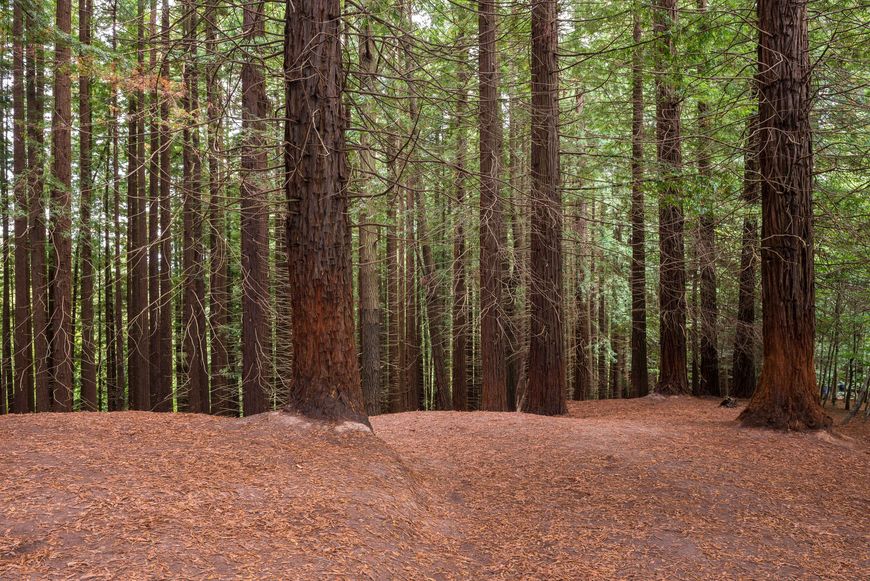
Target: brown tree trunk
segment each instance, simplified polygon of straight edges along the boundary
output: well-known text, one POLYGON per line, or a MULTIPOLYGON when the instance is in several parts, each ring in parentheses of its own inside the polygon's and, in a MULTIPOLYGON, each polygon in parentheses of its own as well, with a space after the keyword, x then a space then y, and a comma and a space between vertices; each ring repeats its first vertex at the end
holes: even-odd
POLYGON ((454 211, 453 266, 453 306, 452 383, 452 404, 454 411, 468 411, 468 377, 467 362, 469 315, 469 295, 467 285, 467 270, 468 262, 466 246, 465 221, 466 163, 467 136, 464 125, 467 106, 467 90, 468 72, 463 54, 463 59, 459 73, 460 91, 456 106, 456 127, 458 132, 454 186, 456 203, 454 211))
MULTIPOLYGON (((94 317, 93 296, 94 292, 93 239, 90 222, 92 197, 91 160, 92 124, 90 98, 90 77, 86 71, 79 74, 79 165, 81 200, 81 231, 80 235, 81 257, 81 355, 80 363, 81 381, 81 410, 98 411, 94 332, 94 317)), ((86 47, 90 44, 90 20, 92 8, 92 0, 79 0, 79 42, 86 47)))
POLYGON ((52 131, 51 240, 54 255, 55 275, 51 281, 54 303, 52 314, 52 354, 54 383, 53 408, 57 411, 72 411, 73 400, 72 353, 72 261, 71 228, 71 94, 70 66, 71 53, 67 38, 71 33, 71 3, 67 0, 58 0, 56 7, 56 28, 61 35, 56 42, 54 60, 54 107, 52 117, 52 131))
POLYGON ((577 318, 575 329, 574 389, 573 400, 583 400, 591 398, 592 380, 592 369, 591 365, 592 349, 590 310, 590 283, 587 279, 586 264, 590 257, 588 235, 588 227, 586 215, 587 205, 585 201, 581 201, 579 205, 576 229, 578 241, 578 277, 575 295, 577 318))
POLYGON ((35 411, 51 411, 48 310, 48 282, 46 274, 46 249, 45 206, 43 184, 43 153, 44 137, 42 127, 44 107, 43 80, 44 51, 39 36, 37 17, 33 10, 28 9, 26 13, 27 35, 27 64, 26 68, 27 84, 26 90, 28 135, 27 142, 28 178, 29 193, 30 271, 32 286, 32 310, 35 375, 35 400, 33 391, 28 392, 28 409, 35 411))
POLYGON ((732 396, 739 398, 750 398, 754 392, 756 383, 755 346, 755 296, 758 235, 754 207, 758 202, 760 195, 760 186, 758 161, 759 140, 758 117, 757 112, 750 116, 747 126, 747 136, 744 157, 743 201, 745 205, 742 232, 737 315, 734 344, 732 371, 732 396))
POLYGON ((395 157, 397 148, 392 138, 388 144, 388 157, 392 160, 391 169, 392 181, 387 211, 387 239, 386 243, 387 259, 388 325, 388 379, 389 411, 394 412, 405 411, 402 394, 403 360, 403 348, 401 336, 403 332, 403 307, 400 290, 400 278, 401 264, 397 217, 397 208, 400 203, 399 189, 395 177, 397 173, 395 169, 396 163, 395 157))
POLYGON ((14 365, 15 377, 12 394, 11 410, 15 413, 25 413, 32 410, 29 403, 33 389, 32 339, 29 283, 31 274, 28 223, 30 201, 28 194, 27 158, 25 148, 25 119, 24 54, 24 12, 22 8, 23 0, 15 0, 13 8, 12 38, 13 42, 12 83, 13 114, 13 156, 14 194, 16 205, 14 224, 15 239, 14 262, 15 275, 14 344, 14 365))
MULTIPOLYGON (((2 334, 2 363, 0 363, 0 416, 9 412, 8 398, 14 388, 12 361, 12 330, 11 311, 12 307, 11 284, 9 216, 10 212, 9 183, 6 178, 8 169, 8 156, 6 114, 7 110, 4 106, 0 112, 0 131, 2 135, 0 139, 0 168, 2 168, 4 178, 0 183, 0 204, 2 208, 0 215, 2 222, 2 270, 3 278, 2 301, 2 323, 0 327, 2 334)), ((5 77, 0 83, 0 94, 6 95, 5 77)))
POLYGON ((558 77, 557 52, 558 48, 557 5, 556 0, 535 0, 532 5, 532 55, 531 62, 532 84, 532 135, 531 144, 532 214, 530 267, 533 284, 529 288, 531 311, 528 364, 528 385, 526 411, 539 414, 554 415, 565 413, 565 360, 562 321, 562 212, 559 171, 558 94, 558 77))
POLYGON ((163 406, 166 395, 164 386, 160 384, 161 352, 159 333, 160 303, 159 247, 158 239, 159 227, 159 196, 161 176, 160 159, 161 126, 160 109, 160 79, 157 67, 157 0, 150 0, 148 32, 149 44, 149 54, 148 73, 153 79, 149 92, 148 106, 150 151, 148 157, 148 216, 147 227, 148 267, 148 303, 149 319, 148 338, 149 348, 148 377, 150 396, 150 409, 156 409, 163 406))
MULTIPOLYGON (((170 111, 168 98, 160 98, 160 141, 159 164, 160 168, 158 212, 159 216, 159 293, 157 331, 157 363, 159 371, 157 384, 153 386, 155 399, 153 407, 156 411, 168 412, 173 410, 172 391, 172 368, 173 354, 172 345, 173 293, 171 277, 172 253, 172 229, 170 203, 171 165, 173 138, 170 129, 170 111)), ((161 12, 161 40, 164 52, 160 74, 162 79, 168 80, 170 72, 168 55, 170 40, 169 36, 170 24, 168 0, 163 0, 161 12)))
POLYGON ((660 371, 656 392, 666 395, 690 394, 687 375, 686 344, 686 279, 684 241, 683 195, 679 183, 681 167, 680 116, 680 98, 671 76, 673 67, 670 63, 675 53, 672 33, 677 17, 677 0, 662 0, 653 7, 654 27, 657 38, 656 81, 656 120, 657 158, 659 166, 659 225, 660 271, 659 295, 660 307, 660 371))
POLYGON ((759 0, 759 98, 760 164, 762 208, 762 253, 763 351, 762 371, 755 393, 740 417, 744 425, 764 426, 779 429, 814 429, 830 427, 832 421, 818 404, 814 360, 815 313, 812 190, 813 169, 812 140, 809 118, 811 94, 806 2, 798 0, 759 0))
POLYGON ((505 237, 499 184, 500 180, 502 129, 499 101, 497 55, 496 51, 497 21, 496 1, 491 0, 479 0, 478 6, 479 45, 480 129, 480 171, 481 175, 480 194, 480 295, 482 382, 481 409, 485 411, 507 411, 506 374, 502 314, 503 266, 501 255, 505 245, 505 237))
POLYGON ((354 338, 351 250, 347 189, 348 169, 344 137, 344 115, 342 97, 343 74, 339 32, 340 0, 313 0, 309 2, 287 2, 285 34, 286 112, 285 152, 286 190, 289 206, 288 244, 294 337, 294 373, 289 409, 306 415, 334 420, 353 420, 367 423, 354 338))
MULTIPOLYGON (((149 345, 148 274, 147 222, 145 190, 144 153, 144 92, 138 88, 129 98, 128 185, 128 280, 128 349, 129 395, 132 410, 150 410, 149 383, 149 345)), ((137 15, 135 22, 137 33, 137 73, 144 74, 144 0, 139 0, 137 4, 137 15)))
MULTIPOLYGON (((216 23, 218 2, 211 0, 206 6, 206 47, 210 64, 206 72, 207 111, 208 117, 208 185, 209 192, 208 216, 210 271, 209 298, 209 326, 211 337, 210 381, 212 397, 211 412, 222 415, 238 415, 235 398, 227 378, 228 362, 229 289, 228 284, 228 251, 226 237, 225 195, 221 165, 221 157, 223 153, 223 115, 220 86, 218 80, 220 55, 217 50, 217 32, 216 23)), ((278 287, 287 287, 285 282, 278 287)))
POLYGON ((643 92, 641 30, 639 13, 635 11, 633 15, 633 36, 634 48, 632 52, 632 122, 631 201, 631 246, 632 252, 631 271, 631 293, 632 315, 631 342, 631 396, 642 397, 648 395, 648 363, 646 329, 647 325, 646 296, 645 202, 643 184, 644 97, 643 92))
MULTIPOLYGON (((268 314, 268 211, 265 184, 266 159, 262 133, 265 131, 266 99, 263 75, 256 55, 248 54, 242 68, 242 96, 243 132, 241 185, 242 303, 242 358, 243 406, 245 416, 265 412, 268 406, 270 344, 268 314)), ((243 32, 248 42, 256 42, 264 33, 264 21, 263 2, 244 6, 243 32)))
MULTIPOLYGON (((110 340, 113 344, 115 377, 117 381, 110 393, 109 411, 118 411, 126 408, 126 400, 124 396, 127 375, 125 371, 123 312, 123 279, 121 273, 121 233, 120 208, 121 182, 119 165, 120 151, 119 133, 120 129, 116 120, 120 112, 117 90, 113 87, 108 122, 112 143, 112 206, 114 243, 113 256, 114 276, 112 280, 114 285, 113 298, 113 334, 110 340)), ((112 24, 111 45, 113 51, 117 50, 117 5, 112 6, 112 24)))
MULTIPOLYGON (((371 416, 380 414, 381 376, 381 355, 380 351, 381 331, 380 282, 378 274, 378 230, 376 225, 368 223, 369 217, 369 208, 374 206, 373 198, 363 198, 359 216, 359 307, 361 379, 367 415, 371 416)), ((375 61, 375 48, 369 21, 365 20, 363 35, 360 40, 360 90, 365 94, 371 90, 372 78, 377 72, 375 61)), ((360 139, 360 181, 363 186, 363 195, 370 195, 370 176, 375 174, 374 160, 369 144, 369 132, 364 130, 360 139)))

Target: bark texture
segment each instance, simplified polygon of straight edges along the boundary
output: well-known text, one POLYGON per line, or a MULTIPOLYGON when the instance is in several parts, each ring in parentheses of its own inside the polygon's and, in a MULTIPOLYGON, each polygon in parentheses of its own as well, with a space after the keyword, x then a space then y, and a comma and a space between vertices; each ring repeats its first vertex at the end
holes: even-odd
POLYGON ((832 420, 818 404, 814 357, 815 313, 813 215, 812 205, 813 167, 812 139, 809 116, 811 95, 806 2, 801 0, 758 0, 759 44, 759 160, 762 206, 762 244, 761 257, 763 318, 763 357, 761 373, 755 393, 740 417, 743 424, 781 429, 816 429, 830 427, 832 420))

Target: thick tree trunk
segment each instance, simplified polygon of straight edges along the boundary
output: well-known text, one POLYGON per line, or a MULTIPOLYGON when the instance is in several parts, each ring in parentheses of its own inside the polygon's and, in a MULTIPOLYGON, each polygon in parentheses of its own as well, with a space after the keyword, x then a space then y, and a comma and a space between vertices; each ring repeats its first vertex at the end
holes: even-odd
MULTIPOLYGON (((81 381, 81 410, 98 411, 94 332, 94 312, 93 299, 94 291, 93 238, 91 231, 91 207, 92 199, 91 160, 92 126, 90 96, 90 74, 86 71, 79 74, 79 185, 81 193, 81 224, 80 229, 81 265, 81 355, 80 363, 81 381)), ((90 44, 90 20, 92 8, 92 0, 79 0, 79 42, 86 46, 90 44)))
POLYGON ((673 67, 670 63, 675 53, 672 33, 677 17, 676 0, 662 0, 653 7, 654 28, 657 38, 656 81, 656 121, 657 155, 659 167, 659 225, 660 271, 659 295, 660 309, 660 371, 656 392, 667 395, 690 394, 687 374, 686 325, 686 275, 684 241, 683 195, 679 181, 681 166, 680 115, 680 98, 671 76, 673 67))
POLYGON ((799 0, 759 0, 759 98, 760 164, 762 207, 762 241, 763 358, 761 374, 755 393, 740 417, 744 425, 762 426, 780 429, 815 429, 829 427, 832 421, 818 404, 814 360, 815 313, 812 190, 813 171, 812 140, 809 118, 811 95, 806 2, 799 0))
POLYGON ((24 53, 24 12, 22 8, 23 0, 15 0, 13 8, 12 38, 13 42, 12 82, 13 115, 13 154, 14 194, 16 205, 14 224, 15 239, 14 262, 15 275, 14 344, 14 363, 15 377, 12 393, 11 410, 15 413, 25 413, 31 410, 28 394, 33 394, 32 326, 29 285, 30 277, 30 239, 28 230, 29 204, 25 138, 26 126, 25 120, 24 53))
POLYGON ((286 112, 287 123, 285 152, 286 190, 289 206, 288 244, 294 337, 294 373, 289 409, 306 415, 334 420, 353 420, 367 423, 354 338, 351 250, 347 189, 348 171, 344 135, 344 115, 342 97, 342 62, 340 46, 340 0, 313 0, 309 2, 287 2, 285 34, 286 112))
MULTIPOLYGON (((269 389, 270 345, 268 313, 268 212, 265 183, 266 158, 262 134, 265 130, 266 96, 263 75, 256 55, 248 54, 242 66, 242 89, 243 137, 241 171, 242 319, 242 374, 244 415, 252 415, 266 411, 268 406, 267 396, 269 389)), ((243 34, 252 44, 264 35, 264 19, 263 2, 244 6, 243 34)))
POLYGON ((505 245, 505 237, 499 184, 500 180, 502 129, 499 101, 497 55, 496 51, 497 21, 496 1, 491 0, 479 0, 478 6, 479 43, 480 131, 480 171, 481 175, 480 194, 480 295, 482 384, 481 409, 485 411, 507 411, 506 374, 502 314, 503 264, 501 254, 505 245))
POLYGON ((642 397, 648 394, 648 363, 646 329, 646 264, 645 231, 645 204, 643 184, 643 167, 644 113, 641 34, 640 15, 635 11, 633 15, 633 41, 635 45, 632 54, 632 104, 631 219, 631 246, 632 252, 631 271, 631 293, 632 315, 631 342, 631 396, 642 397))
POLYGON ((527 405, 524 411, 547 415, 557 415, 565 412, 565 360, 563 334, 562 275, 562 213, 559 170, 558 94, 558 76, 557 53, 558 48, 557 5, 556 0, 536 0, 532 5, 532 137, 531 144, 532 216, 530 265, 533 284, 529 288, 531 311, 529 344, 527 405))

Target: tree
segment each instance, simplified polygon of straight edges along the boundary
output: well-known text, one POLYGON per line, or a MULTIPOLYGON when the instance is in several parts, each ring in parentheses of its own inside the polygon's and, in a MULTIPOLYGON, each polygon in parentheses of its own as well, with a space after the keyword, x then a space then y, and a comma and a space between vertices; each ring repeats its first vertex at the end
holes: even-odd
POLYGON ((467 256, 464 211, 466 188, 466 161, 467 137, 463 125, 467 107, 467 83, 469 74, 465 60, 466 56, 463 51, 459 74, 460 89, 455 111, 456 125, 458 133, 454 180, 456 206, 454 210, 453 265, 453 306, 452 310, 453 324, 452 365, 452 406, 455 411, 466 411, 468 407, 468 376, 467 363, 469 312, 469 300, 467 284, 467 256))
MULTIPOLYGON (((80 234, 81 258, 81 347, 80 362, 81 384, 81 410, 98 411, 97 375, 95 356, 96 346, 94 340, 94 316, 93 297, 94 293, 93 238, 91 231, 91 223, 92 185, 91 174, 92 121, 90 95, 90 73, 85 69, 79 73, 79 185, 81 192, 81 230, 80 234)), ((92 0, 79 0, 79 41, 85 47, 89 47, 91 40, 91 24, 92 0)))
POLYGON ((490 411, 507 411, 506 369, 504 356, 502 313, 503 266, 501 253, 505 246, 505 237, 499 184, 502 134, 502 126, 498 96, 498 73, 496 53, 497 21, 496 3, 492 0, 479 0, 478 7, 479 48, 479 97, 480 209, 480 295, 482 382, 481 410, 490 411))
POLYGON ((14 342, 14 361, 15 379, 13 387, 11 410, 16 413, 24 413, 31 410, 27 396, 33 392, 32 338, 29 284, 30 280, 30 256, 28 227, 29 207, 27 172, 27 158, 25 148, 25 127, 24 48, 22 41, 24 37, 24 15, 22 5, 23 0, 14 0, 12 36, 13 42, 12 88, 13 108, 13 152, 14 194, 16 205, 14 224, 15 241, 14 260, 15 277, 14 342))
MULTIPOLYGON (((243 137, 241 167, 241 234, 242 256, 242 378, 244 415, 252 415, 266 411, 269 374, 269 364, 267 357, 271 349, 269 345, 268 300, 268 218, 266 191, 263 183, 266 166, 266 159, 263 147, 264 118, 267 113, 267 99, 262 71, 258 65, 256 55, 249 51, 242 66, 242 89, 243 137)), ((248 42, 256 42, 264 33, 264 21, 263 2, 244 5, 243 32, 248 42)))
POLYGON ((672 30, 677 18, 676 0, 662 0, 653 7, 654 29, 656 36, 656 132, 659 179, 659 225, 660 271, 659 295, 660 309, 660 371, 656 392, 667 395, 689 394, 686 359, 686 273, 685 266, 683 196, 679 185, 681 166, 680 115, 680 98, 677 91, 673 61, 675 52, 672 30))
MULTIPOLYGON (((371 198, 364 198, 359 217, 359 309, 361 372, 362 388, 365 396, 366 412, 368 416, 380 414, 381 368, 380 339, 381 330, 380 285, 377 268, 378 262, 378 228, 369 222, 369 207, 373 205, 371 198)), ((363 25, 363 33, 360 39, 359 55, 360 65, 360 89, 363 94, 371 91, 373 77, 376 73, 375 50, 370 21, 366 19, 363 25)), ((375 173, 373 154, 369 145, 369 134, 365 132, 361 135, 360 150, 360 169, 363 184, 370 184, 369 177, 375 173)), ((367 187, 364 195, 371 195, 367 187)))
POLYGON ((343 72, 340 38, 340 0, 313 0, 309 2, 287 2, 285 28, 286 115, 285 146, 286 193, 289 205, 288 247, 293 323, 294 372, 288 409, 305 415, 332 420, 350 420, 368 423, 362 391, 354 338, 350 225, 348 221, 348 166, 345 147, 342 89, 343 72))
POLYGON ((634 9, 633 17, 632 83, 631 192, 631 246, 632 254, 630 287, 631 287, 632 320, 631 337, 631 392, 636 397, 642 397, 648 394, 648 373, 646 319, 646 276, 645 205, 643 185, 643 172, 644 106, 642 68, 642 35, 639 12, 634 9))
POLYGON ((532 201, 531 253, 530 258, 532 282, 530 289, 531 316, 529 341, 528 384, 528 399, 526 411, 547 415, 557 415, 565 412, 565 378, 564 347, 562 337, 562 259, 561 244, 562 212, 559 186, 558 79, 557 52, 558 48, 557 7, 555 0, 536 0, 532 5, 532 130, 531 153, 532 201))
POLYGON ((781 429, 816 429, 830 427, 831 421, 818 403, 814 363, 815 315, 814 255, 812 193, 813 185, 813 155, 809 114, 811 94, 806 3, 800 0, 758 0, 759 56, 758 88, 759 98, 758 122, 760 144, 759 159, 762 207, 762 244, 761 257, 763 318, 763 356, 761 373, 755 393, 740 417, 743 424, 781 429))

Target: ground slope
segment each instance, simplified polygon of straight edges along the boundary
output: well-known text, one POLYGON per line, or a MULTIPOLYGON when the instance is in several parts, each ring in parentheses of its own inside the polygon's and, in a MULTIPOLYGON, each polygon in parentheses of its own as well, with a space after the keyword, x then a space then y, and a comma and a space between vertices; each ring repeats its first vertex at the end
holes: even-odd
POLYGON ((788 578, 859 579, 870 574, 867 486, 870 470, 866 424, 857 418, 849 438, 740 429, 733 422, 740 410, 719 408, 713 400, 646 398, 642 400, 572 403, 569 417, 548 418, 517 414, 432 412, 381 416, 372 420, 377 437, 358 432, 338 433, 288 423, 273 415, 247 420, 142 413, 51 415, 0 418, 0 578, 116 578, 312 578, 385 579, 788 578))

